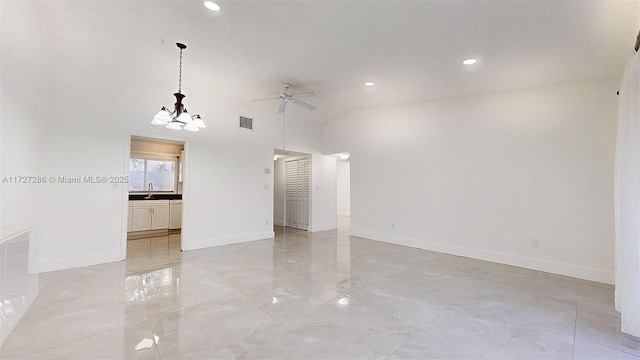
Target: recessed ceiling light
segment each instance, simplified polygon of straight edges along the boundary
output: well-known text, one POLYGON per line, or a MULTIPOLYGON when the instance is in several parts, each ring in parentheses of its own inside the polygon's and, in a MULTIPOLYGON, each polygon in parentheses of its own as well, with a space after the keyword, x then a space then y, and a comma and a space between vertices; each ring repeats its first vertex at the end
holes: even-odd
POLYGON ((373 86, 376 84, 372 82, 365 82, 365 85, 368 86, 373 86))
POLYGON ((220 6, 214 2, 210 1, 205 1, 204 4, 209 10, 216 11, 216 12, 220 10, 220 6))
POLYGON ((467 59, 463 61, 463 64, 466 65, 472 65, 477 63, 477 60, 473 58, 469 58, 471 59, 467 59))

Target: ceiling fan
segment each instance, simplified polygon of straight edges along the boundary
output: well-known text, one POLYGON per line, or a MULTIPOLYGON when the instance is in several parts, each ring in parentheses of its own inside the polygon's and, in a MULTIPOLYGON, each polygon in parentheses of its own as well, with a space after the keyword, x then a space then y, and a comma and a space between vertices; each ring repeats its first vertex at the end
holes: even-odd
POLYGON ((261 99, 257 99, 251 100, 255 102, 257 101, 280 100, 281 103, 277 113, 283 113, 288 103, 293 103, 303 107, 311 111, 315 111, 316 107, 300 100, 300 98, 310 97, 314 97, 317 95, 313 92, 308 92, 293 94, 290 89, 292 85, 288 83, 283 83, 283 88, 280 93, 277 97, 273 97, 261 99))

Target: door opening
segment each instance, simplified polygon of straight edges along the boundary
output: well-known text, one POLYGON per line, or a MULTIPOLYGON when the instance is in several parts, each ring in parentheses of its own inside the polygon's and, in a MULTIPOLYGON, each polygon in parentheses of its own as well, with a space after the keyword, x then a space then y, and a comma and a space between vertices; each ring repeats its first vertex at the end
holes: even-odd
POLYGON ((349 233, 351 214, 351 165, 349 153, 343 153, 338 155, 338 158, 336 170, 336 193, 337 199, 336 198, 337 209, 337 227, 339 232, 344 232, 349 233))
POLYGON ((126 169, 129 178, 128 189, 126 189, 126 230, 124 236, 124 256, 127 260, 127 270, 136 270, 145 269, 152 265, 162 264, 146 264, 144 259, 151 259, 150 254, 178 252, 181 250, 182 233, 183 195, 185 187, 185 141, 162 139, 135 135, 130 137, 126 169))
POLYGON ((276 227, 276 232, 278 232, 277 226, 291 228, 308 231, 310 229, 311 207, 311 154, 276 149, 274 153, 274 218, 273 222, 276 227))

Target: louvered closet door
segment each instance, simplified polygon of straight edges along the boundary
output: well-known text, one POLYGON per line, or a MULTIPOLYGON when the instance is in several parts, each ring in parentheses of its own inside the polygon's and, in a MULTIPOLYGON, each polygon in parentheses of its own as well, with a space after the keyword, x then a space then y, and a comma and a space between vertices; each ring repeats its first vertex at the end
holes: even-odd
POLYGON ((285 169, 286 217, 286 226, 292 227, 305 230, 308 230, 309 220, 309 208, 310 166, 309 159, 300 159, 286 162, 285 169))
POLYGON ((286 205, 286 226, 290 227, 294 227, 293 223, 294 219, 293 212, 294 214, 295 196, 295 191, 294 187, 296 183, 294 180, 294 173, 297 179, 297 163, 290 161, 286 163, 285 167, 286 205))
POLYGON ((299 203, 300 209, 299 228, 301 229, 308 230, 309 222, 309 215, 310 183, 310 168, 309 159, 304 159, 299 162, 299 184, 298 188, 299 194, 299 203))

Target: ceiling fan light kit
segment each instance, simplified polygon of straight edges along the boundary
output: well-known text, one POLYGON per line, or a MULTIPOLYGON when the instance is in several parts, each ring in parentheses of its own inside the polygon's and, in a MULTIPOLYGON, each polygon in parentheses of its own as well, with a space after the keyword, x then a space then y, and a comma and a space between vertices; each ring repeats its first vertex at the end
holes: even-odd
POLYGON ((261 99, 257 99, 251 100, 255 102, 259 101, 280 100, 281 103, 278 109, 278 113, 282 113, 285 111, 287 104, 292 103, 300 106, 312 111, 316 110, 316 107, 298 99, 302 98, 309 97, 314 97, 317 95, 312 92, 296 93, 292 93, 291 89, 292 85, 289 83, 283 83, 283 88, 280 93, 277 97, 273 97, 261 99))
POLYGON ((159 112, 155 114, 151 123, 152 125, 163 126, 172 130, 183 130, 195 132, 198 131, 202 128, 206 128, 206 126, 201 118, 198 114, 190 116, 182 101, 186 97, 181 92, 182 62, 182 51, 186 49, 186 45, 179 43, 175 43, 180 50, 179 79, 179 85, 178 92, 173 94, 176 98, 176 102, 174 105, 174 111, 170 112, 165 106, 159 112))

